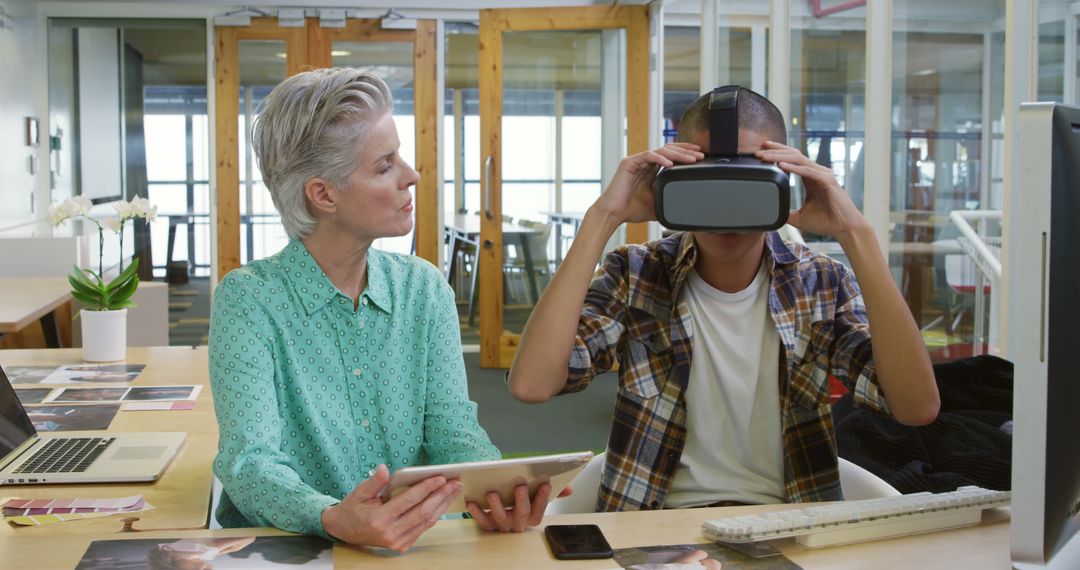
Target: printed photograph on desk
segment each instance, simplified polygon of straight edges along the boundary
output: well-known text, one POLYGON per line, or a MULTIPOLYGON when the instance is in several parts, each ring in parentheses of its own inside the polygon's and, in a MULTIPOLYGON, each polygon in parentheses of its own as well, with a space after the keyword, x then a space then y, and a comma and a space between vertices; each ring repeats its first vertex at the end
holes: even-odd
POLYGON ((58 390, 44 402, 48 403, 74 403, 97 402, 116 402, 121 400, 130 389, 126 387, 119 387, 119 388, 107 387, 70 388, 59 388, 58 390))
POLYGON ((125 568, 225 570, 230 569, 271 569, 301 566, 312 569, 329 570, 333 569, 332 544, 318 537, 300 536, 248 537, 223 538, 107 540, 92 542, 75 570, 113 570, 125 568))
POLYGON ((200 391, 201 386, 148 386, 144 387, 134 387, 124 396, 123 401, 127 402, 140 401, 161 401, 194 400, 200 391))
POLYGON ((5 366, 3 369, 10 383, 14 385, 23 384, 35 384, 40 383, 57 370, 57 366, 5 366))
POLYGON ((754 557, 715 543, 699 544, 662 545, 615 549, 614 561, 624 568, 632 570, 664 570, 668 568, 685 568, 684 564, 698 564, 708 568, 716 567, 706 561, 715 561, 725 569, 780 570, 801 570, 800 566, 794 563, 774 549, 768 549, 770 553, 760 557, 754 557))
POLYGON ((66 365, 55 368, 53 372, 46 377, 41 382, 45 384, 124 383, 134 381, 145 367, 145 364, 122 364, 102 365, 80 364, 78 365, 66 365))
POLYGON ((119 409, 120 404, 93 404, 91 405, 68 405, 32 406, 25 409, 35 429, 40 432, 87 430, 106 430, 119 409))
POLYGON ((17 388, 15 391, 17 397, 23 406, 40 403, 54 390, 51 388, 17 388))

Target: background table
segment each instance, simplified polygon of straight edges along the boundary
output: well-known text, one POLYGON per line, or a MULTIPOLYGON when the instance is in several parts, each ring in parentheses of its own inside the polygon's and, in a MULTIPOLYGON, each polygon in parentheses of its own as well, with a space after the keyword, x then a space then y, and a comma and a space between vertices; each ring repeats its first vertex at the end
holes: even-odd
POLYGON ((70 285, 65 277, 0 277, 0 337, 4 334, 18 332, 36 320, 40 320, 47 346, 51 348, 60 348, 60 342, 55 313, 56 309, 71 300, 70 285))

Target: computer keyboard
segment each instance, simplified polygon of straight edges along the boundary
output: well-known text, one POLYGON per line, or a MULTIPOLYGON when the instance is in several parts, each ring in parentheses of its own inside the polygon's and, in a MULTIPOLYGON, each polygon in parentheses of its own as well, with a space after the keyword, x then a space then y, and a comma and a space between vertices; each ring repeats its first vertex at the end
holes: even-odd
POLYGON ((703 525, 703 534, 711 540, 735 543, 751 542, 796 536, 797 543, 814 548, 915 534, 979 524, 982 510, 1010 505, 1010 492, 989 490, 973 486, 964 486, 954 491, 936 494, 927 492, 884 498, 849 501, 706 521, 703 525))
POLYGON ((96 458, 102 454, 116 438, 61 438, 51 439, 34 453, 32 457, 13 471, 13 473, 66 473, 86 471, 96 458))

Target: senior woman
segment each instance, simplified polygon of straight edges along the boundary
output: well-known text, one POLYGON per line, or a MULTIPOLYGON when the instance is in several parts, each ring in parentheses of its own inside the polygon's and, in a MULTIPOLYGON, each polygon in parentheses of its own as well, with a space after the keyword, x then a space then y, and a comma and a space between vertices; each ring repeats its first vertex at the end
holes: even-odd
MULTIPOLYGON (((419 258, 372 250, 374 239, 407 234, 413 226, 411 189, 420 177, 401 157, 389 89, 379 77, 354 69, 325 69, 297 74, 277 86, 264 102, 252 134, 260 170, 291 241, 282 251, 229 273, 215 290, 210 335, 210 374, 220 432, 219 450, 212 469, 224 486, 217 517, 223 526, 272 526, 291 531, 325 536, 354 544, 406 550, 435 522, 462 490, 458 481, 432 477, 387 501, 379 498, 392 469, 408 466, 496 459, 500 455, 476 420, 476 405, 468 399, 454 295, 439 270, 419 258)), ((468 505, 483 530, 519 531, 540 523, 551 489, 544 485, 531 500, 526 486, 519 486, 512 510, 495 503, 490 512, 468 505)))

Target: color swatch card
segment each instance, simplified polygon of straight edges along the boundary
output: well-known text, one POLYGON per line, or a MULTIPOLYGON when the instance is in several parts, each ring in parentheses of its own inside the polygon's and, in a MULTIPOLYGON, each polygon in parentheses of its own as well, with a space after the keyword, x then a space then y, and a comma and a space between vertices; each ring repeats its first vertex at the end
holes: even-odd
POLYGON ((3 511, 6 522, 22 526, 38 526, 52 523, 103 517, 117 514, 147 511, 153 508, 139 495, 115 499, 11 499, 3 504, 3 511))
POLYGON ((55 514, 78 512, 115 512, 140 508, 145 502, 141 495, 110 499, 70 498, 44 499, 11 499, 3 504, 3 516, 55 514))
POLYGON ((185 400, 183 401, 165 401, 157 402, 153 401, 125 403, 122 408, 123 411, 165 411, 194 410, 196 402, 193 400, 185 400))

